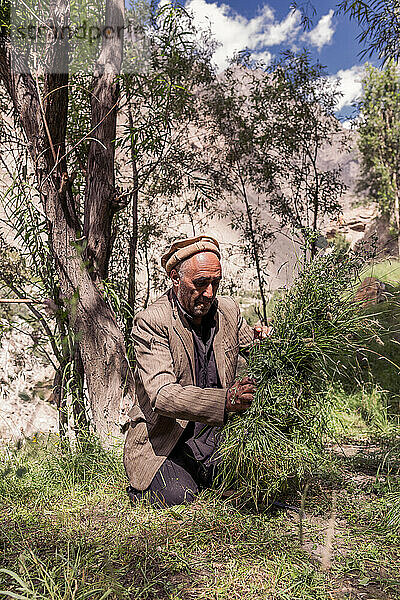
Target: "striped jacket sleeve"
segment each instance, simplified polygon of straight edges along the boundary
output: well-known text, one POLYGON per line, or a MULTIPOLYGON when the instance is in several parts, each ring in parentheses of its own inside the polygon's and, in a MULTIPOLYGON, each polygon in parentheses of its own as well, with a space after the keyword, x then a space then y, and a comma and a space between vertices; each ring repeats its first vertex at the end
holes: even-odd
POLYGON ((132 334, 135 346, 135 351, 137 374, 155 412, 171 418, 202 422, 211 425, 223 425, 224 421, 226 394, 226 389, 207 388, 203 389, 192 385, 183 386, 179 384, 176 377, 169 343, 167 330, 157 323, 151 323, 139 315, 136 318, 132 334))

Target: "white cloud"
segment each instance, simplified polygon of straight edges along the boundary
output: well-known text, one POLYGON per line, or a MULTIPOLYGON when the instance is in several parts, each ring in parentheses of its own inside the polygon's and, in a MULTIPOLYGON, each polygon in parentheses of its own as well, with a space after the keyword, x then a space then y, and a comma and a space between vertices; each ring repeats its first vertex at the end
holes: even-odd
POLYGON ((349 120, 342 121, 342 127, 347 130, 352 130, 352 129, 354 125, 354 120, 349 119, 349 120))
POLYGON ((332 25, 332 19, 334 14, 334 10, 330 10, 328 14, 324 15, 319 21, 315 28, 308 33, 304 34, 303 39, 307 41, 318 48, 318 50, 321 50, 323 46, 329 44, 332 40, 334 32, 334 29, 332 25))
POLYGON ((294 39, 300 30, 300 23, 301 19, 299 11, 294 11, 289 13, 285 19, 279 23, 270 25, 262 35, 261 34, 262 41, 266 46, 278 45, 286 41, 290 41, 294 39))
POLYGON ((269 62, 272 54, 265 49, 270 46, 278 45, 284 42, 291 42, 298 34, 300 30, 300 15, 298 11, 290 12, 284 20, 276 22, 273 10, 267 4, 253 19, 248 19, 235 12, 226 4, 209 3, 204 0, 188 0, 185 8, 193 13, 195 22, 199 29, 210 29, 216 40, 220 44, 214 55, 214 61, 221 70, 227 65, 228 60, 235 53, 245 49, 251 50, 254 57, 269 62))
POLYGON ((340 98, 337 106, 337 110, 341 110, 344 106, 350 106, 360 98, 362 91, 362 80, 364 73, 364 66, 356 65, 346 70, 340 70, 334 75, 331 78, 339 81, 339 89, 343 96, 340 98))

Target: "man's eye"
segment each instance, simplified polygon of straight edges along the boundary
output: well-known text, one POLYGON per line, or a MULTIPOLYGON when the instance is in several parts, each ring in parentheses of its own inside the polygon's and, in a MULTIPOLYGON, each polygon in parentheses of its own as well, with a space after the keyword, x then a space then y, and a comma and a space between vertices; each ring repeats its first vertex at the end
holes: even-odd
POLYGON ((211 283, 213 287, 219 286, 220 280, 214 280, 212 281, 205 279, 202 280, 196 280, 194 281, 194 285, 197 287, 204 287, 208 286, 211 283))

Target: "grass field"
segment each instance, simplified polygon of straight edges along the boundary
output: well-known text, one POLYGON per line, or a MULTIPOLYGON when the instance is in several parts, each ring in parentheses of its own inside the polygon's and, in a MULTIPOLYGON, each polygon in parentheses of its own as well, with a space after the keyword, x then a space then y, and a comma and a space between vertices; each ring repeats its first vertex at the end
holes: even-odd
MULTIPOLYGON (((61 451, 56 440, 33 439, 20 448, 7 451, 4 457, 0 487, 0 550, 1 554, 0 593, 3 597, 36 600, 128 599, 211 600, 255 599, 320 600, 339 598, 400 599, 400 522, 394 523, 393 508, 399 500, 400 431, 396 423, 383 422, 374 415, 374 402, 370 403, 370 412, 361 410, 362 398, 354 398, 349 405, 343 396, 332 427, 334 437, 327 446, 328 466, 320 476, 310 481, 304 504, 304 516, 300 519, 299 511, 275 508, 256 512, 251 506, 237 507, 234 500, 217 499, 211 492, 204 492, 193 505, 160 511, 141 504, 131 507, 125 492, 126 483, 118 451, 106 452, 92 439, 81 449, 61 451)), ((284 499, 299 510, 302 498, 295 495, 284 499)))

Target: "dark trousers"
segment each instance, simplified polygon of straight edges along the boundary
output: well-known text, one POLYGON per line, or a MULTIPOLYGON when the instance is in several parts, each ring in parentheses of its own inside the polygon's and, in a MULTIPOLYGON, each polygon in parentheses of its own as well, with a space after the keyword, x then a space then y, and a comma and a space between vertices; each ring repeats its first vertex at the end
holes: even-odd
POLYGON ((184 437, 175 447, 156 474, 148 488, 142 492, 130 486, 126 490, 132 502, 145 499, 156 507, 163 508, 180 504, 191 503, 199 492, 203 489, 210 488, 217 476, 218 458, 214 456, 215 447, 211 455, 201 460, 196 459, 192 450, 186 443, 184 437))

